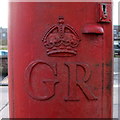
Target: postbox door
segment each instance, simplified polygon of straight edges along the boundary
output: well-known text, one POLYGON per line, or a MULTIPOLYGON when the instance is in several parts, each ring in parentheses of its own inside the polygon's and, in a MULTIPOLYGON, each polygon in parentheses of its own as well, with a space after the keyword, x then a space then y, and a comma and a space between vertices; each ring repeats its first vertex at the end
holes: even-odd
POLYGON ((9 58, 9 74, 10 96, 10 116, 13 118, 110 118, 112 111, 112 68, 112 41, 111 18, 110 3, 104 3, 104 4, 93 2, 90 3, 86 2, 38 2, 17 3, 11 2, 10 5, 10 18, 9 41, 9 58))

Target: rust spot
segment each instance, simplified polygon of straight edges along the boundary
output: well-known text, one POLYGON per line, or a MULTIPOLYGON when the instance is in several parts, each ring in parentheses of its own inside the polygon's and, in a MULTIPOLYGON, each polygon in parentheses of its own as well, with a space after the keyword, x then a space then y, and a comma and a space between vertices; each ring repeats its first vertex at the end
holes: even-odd
POLYGON ((111 67, 113 63, 113 61, 111 59, 110 62, 106 63, 106 66, 111 67))
POLYGON ((100 64, 95 64, 96 67, 100 66, 100 64))
POLYGON ((94 87, 94 90, 98 90, 100 88, 94 87))
POLYGON ((102 67, 104 67, 104 63, 102 63, 102 67))
POLYGON ((108 72, 107 75, 108 83, 106 89, 111 90, 113 84, 112 83, 112 71, 108 72))

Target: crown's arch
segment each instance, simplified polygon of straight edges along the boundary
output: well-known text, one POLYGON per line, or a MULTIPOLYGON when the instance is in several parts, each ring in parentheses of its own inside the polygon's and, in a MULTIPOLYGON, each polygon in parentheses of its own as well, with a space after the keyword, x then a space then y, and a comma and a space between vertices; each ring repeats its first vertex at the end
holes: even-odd
POLYGON ((74 28, 67 24, 64 24, 64 17, 59 17, 58 24, 54 25, 50 28, 49 29, 44 36, 42 42, 43 40, 44 45, 47 49, 47 55, 50 56, 73 56, 77 54, 77 52, 75 48, 79 45, 80 40, 79 36, 75 30, 74 29, 74 28))

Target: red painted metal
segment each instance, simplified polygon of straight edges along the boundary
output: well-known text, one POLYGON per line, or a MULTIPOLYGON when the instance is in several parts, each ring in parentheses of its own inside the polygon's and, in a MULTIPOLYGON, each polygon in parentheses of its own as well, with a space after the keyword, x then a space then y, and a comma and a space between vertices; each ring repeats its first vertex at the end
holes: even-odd
POLYGON ((104 28, 103 30, 102 26, 93 24, 87 24, 89 25, 85 25, 85 27, 83 29, 83 33, 90 34, 104 34, 104 28))
MULTIPOLYGON (((9 38, 9 82, 10 104, 10 117, 13 118, 112 118, 112 22, 107 23, 98 21, 96 18, 99 18, 100 8, 98 11, 98 3, 94 2, 81 2, 77 3, 73 2, 33 2, 23 3, 21 2, 17 3, 11 2, 10 5, 9 38), (91 33, 89 34, 82 34, 84 33, 91 33)), ((107 14, 111 15, 111 11, 107 10, 107 14)), ((111 4, 109 2, 109 7, 111 4)))

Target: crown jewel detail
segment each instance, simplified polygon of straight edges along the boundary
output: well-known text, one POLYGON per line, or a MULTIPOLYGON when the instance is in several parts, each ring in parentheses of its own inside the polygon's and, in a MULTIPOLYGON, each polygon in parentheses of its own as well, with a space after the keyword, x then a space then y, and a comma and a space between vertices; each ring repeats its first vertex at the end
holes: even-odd
POLYGON ((75 49, 79 44, 80 40, 79 36, 76 32, 70 25, 64 24, 64 17, 60 16, 62 17, 59 17, 58 22, 58 24, 52 26, 47 32, 43 38, 43 40, 42 40, 44 44, 44 45, 47 49, 47 55, 52 56, 72 56, 77 54, 77 50, 75 49))

